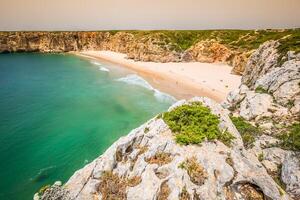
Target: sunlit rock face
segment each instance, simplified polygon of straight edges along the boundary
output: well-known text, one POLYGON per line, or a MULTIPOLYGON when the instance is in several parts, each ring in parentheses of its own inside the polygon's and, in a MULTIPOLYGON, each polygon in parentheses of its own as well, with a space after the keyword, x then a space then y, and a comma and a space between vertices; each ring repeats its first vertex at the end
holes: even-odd
POLYGON ((39 198, 48 199, 56 195, 64 199, 146 199, 182 199, 183 196, 195 199, 201 198, 210 200, 221 199, 262 199, 266 198, 277 199, 287 199, 287 195, 282 195, 277 185, 255 155, 245 149, 240 135, 228 116, 228 110, 208 98, 193 98, 192 100, 179 102, 170 108, 171 110, 178 106, 195 102, 200 102, 205 106, 209 107, 212 113, 220 117, 219 129, 223 131, 228 130, 235 138, 231 148, 217 140, 210 142, 204 142, 200 145, 180 145, 175 142, 174 135, 162 119, 158 117, 147 122, 113 144, 105 153, 82 169, 77 171, 63 187, 52 186, 39 198))

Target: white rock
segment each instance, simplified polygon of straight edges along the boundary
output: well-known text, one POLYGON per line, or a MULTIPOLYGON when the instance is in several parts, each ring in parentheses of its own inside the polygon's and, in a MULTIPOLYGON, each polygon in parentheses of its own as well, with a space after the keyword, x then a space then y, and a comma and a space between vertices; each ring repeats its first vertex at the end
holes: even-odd
POLYGON ((256 118, 257 116, 266 115, 269 113, 268 110, 271 107, 272 103, 272 96, 271 96, 268 94, 261 94, 251 91, 246 93, 246 98, 241 102, 240 109, 240 116, 241 116, 247 120, 250 120, 256 118))
POLYGON ((299 158, 300 160, 300 154, 298 153, 288 153, 285 158, 282 167, 281 175, 282 181, 286 184, 286 188, 289 193, 293 197, 296 199, 300 198, 300 163, 299 158))
MULTIPOLYGON (((121 138, 116 142, 101 156, 73 175, 64 187, 71 195, 72 199, 84 199, 88 200, 96 197, 101 199, 101 195, 98 189, 103 172, 109 170, 121 176, 125 177, 141 176, 141 182, 137 185, 126 189, 127 199, 156 199, 159 193, 163 181, 168 185, 170 192, 168 199, 176 200, 185 186, 190 196, 197 196, 208 200, 225 199, 225 193, 224 188, 227 184, 235 188, 240 185, 246 183, 256 184, 264 193, 268 197, 275 200, 283 199, 281 198, 277 185, 269 175, 255 156, 244 149, 241 137, 228 116, 228 111, 224 109, 217 103, 207 98, 194 98, 190 101, 182 101, 171 108, 181 105, 196 101, 200 101, 206 106, 210 108, 212 112, 220 117, 220 122, 219 126, 221 130, 226 130, 236 137, 233 142, 233 146, 231 149, 219 141, 211 142, 204 142, 200 145, 190 145, 184 146, 176 144, 173 133, 168 128, 162 119, 154 119, 134 130, 128 135, 121 138), (207 175, 203 185, 197 185, 192 182, 186 170, 179 167, 184 160, 195 157, 199 165, 201 165, 207 175), (164 152, 171 155, 171 162, 161 166, 147 163, 146 160, 158 152, 164 152), (142 146, 147 147, 146 151, 138 153, 142 146), (145 126, 149 128, 148 132, 144 133, 145 126)), ((238 190, 231 190, 236 199, 240 195, 238 190)))
POLYGON ((57 181, 53 184, 56 186, 61 186, 62 184, 62 182, 61 181, 57 181))

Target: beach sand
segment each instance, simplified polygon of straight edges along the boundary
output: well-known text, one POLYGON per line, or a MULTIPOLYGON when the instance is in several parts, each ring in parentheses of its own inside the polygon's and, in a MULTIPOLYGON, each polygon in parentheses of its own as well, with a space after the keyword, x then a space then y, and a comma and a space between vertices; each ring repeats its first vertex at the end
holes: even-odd
POLYGON ((139 75, 146 79, 153 86, 161 91, 172 95, 177 99, 188 99, 197 96, 206 96, 211 98, 218 102, 224 101, 228 93, 232 90, 236 89, 240 84, 241 76, 231 74, 232 67, 225 64, 192 62, 188 63, 165 63, 143 62, 126 59, 126 55, 124 54, 108 51, 83 51, 85 52, 75 53, 76 55, 83 56, 106 61, 126 67, 134 71, 139 75))

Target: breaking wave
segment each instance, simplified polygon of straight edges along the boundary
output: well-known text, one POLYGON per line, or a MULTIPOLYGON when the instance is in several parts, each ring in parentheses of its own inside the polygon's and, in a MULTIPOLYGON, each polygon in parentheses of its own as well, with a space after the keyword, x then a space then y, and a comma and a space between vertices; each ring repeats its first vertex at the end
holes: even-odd
POLYGON ((125 83, 133 85, 137 85, 147 89, 151 91, 153 91, 154 95, 158 100, 166 102, 175 102, 176 100, 174 97, 168 94, 162 92, 152 87, 146 80, 139 76, 135 74, 131 74, 124 77, 117 79, 117 81, 125 82, 125 83))
POLYGON ((102 66, 100 67, 99 68, 100 71, 109 72, 110 70, 102 66))
POLYGON ((95 61, 90 61, 91 63, 98 66, 102 66, 102 64, 95 61))

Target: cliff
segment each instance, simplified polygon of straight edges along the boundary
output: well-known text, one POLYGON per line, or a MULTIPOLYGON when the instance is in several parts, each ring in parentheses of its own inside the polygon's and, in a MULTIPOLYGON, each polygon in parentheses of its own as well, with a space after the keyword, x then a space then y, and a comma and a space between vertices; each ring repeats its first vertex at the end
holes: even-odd
POLYGON ((168 112, 159 115, 128 134, 114 143, 105 153, 75 173, 63 187, 59 182, 35 195, 35 199, 149 199, 168 199, 173 200, 198 199, 213 200, 218 199, 235 200, 292 199, 296 200, 300 199, 300 159, 300 126, 299 122, 300 112, 300 54, 293 51, 288 51, 283 59, 278 59, 281 55, 278 49, 279 41, 268 41, 260 46, 248 59, 240 88, 230 93, 226 101, 221 105, 207 98, 196 97, 188 101, 181 101, 169 108, 168 112))
POLYGON ((227 63, 233 67, 233 73, 242 74, 251 53, 257 49, 259 45, 271 38, 279 41, 280 45, 278 47, 282 52, 282 56, 289 50, 300 51, 299 47, 300 29, 294 30, 277 30, 245 31, 238 30, 214 31, 110 31, 88 32, 0 32, 0 53, 17 52, 62 52, 92 50, 109 50, 127 54, 129 59, 144 61, 163 62, 190 62, 194 61, 207 62, 220 62, 227 63))

